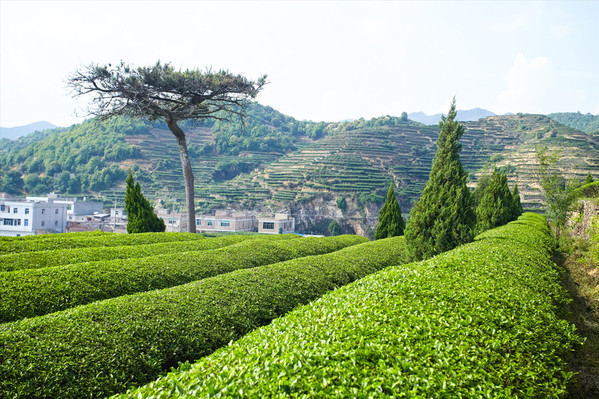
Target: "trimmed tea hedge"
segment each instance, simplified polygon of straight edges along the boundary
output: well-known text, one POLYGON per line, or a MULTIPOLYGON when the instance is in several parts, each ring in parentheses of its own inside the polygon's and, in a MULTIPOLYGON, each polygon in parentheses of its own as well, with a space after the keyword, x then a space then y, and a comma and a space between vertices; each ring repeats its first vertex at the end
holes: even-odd
POLYGON ((124 398, 209 397, 310 397, 500 398, 561 397, 571 376, 563 359, 579 341, 570 325, 556 316, 556 310, 565 297, 559 283, 559 274, 551 260, 552 240, 546 225, 537 214, 525 214, 519 221, 487 232, 476 241, 422 262, 392 267, 335 291, 308 305, 300 308, 192 365, 185 364, 176 372, 120 397, 124 398))
POLYGON ((205 239, 202 235, 190 233, 150 233, 128 234, 111 233, 91 234, 67 233, 51 234, 33 236, 36 238, 19 237, 13 240, 6 240, 0 241, 0 254, 58 249, 110 246, 135 245, 163 242, 182 241, 205 239))
POLYGON ((291 310, 299 304, 306 303, 333 289, 390 265, 400 263, 403 257, 403 236, 356 245, 330 254, 306 257, 266 266, 240 270, 171 288, 111 299, 43 316, 0 325, 0 397, 96 397, 124 391, 132 385, 150 381, 179 363, 200 358, 291 310))
MULTIPOLYGON (((155 255, 191 251, 197 251, 209 249, 214 249, 259 236, 237 235, 230 235, 228 239, 218 240, 205 239, 200 240, 165 242, 150 244, 118 246, 63 249, 15 253, 0 255, 0 271, 9 271, 40 268, 96 261, 103 261, 115 259, 141 258, 155 255)), ((293 238, 298 236, 288 235, 275 237, 293 238)))
MULTIPOLYGON (((325 238, 280 239, 299 237, 295 235, 273 235, 244 241, 227 247, 209 251, 195 251, 161 255, 144 258, 122 259, 60 266, 48 268, 20 270, 1 274, 0 285, 0 322, 14 321, 27 317, 39 316, 96 301, 134 293, 170 287, 243 268, 247 268, 279 262, 299 257, 327 253, 368 240, 363 237, 349 235, 325 238)), ((224 244, 240 240, 232 236, 202 240, 202 242, 215 240, 224 244)))

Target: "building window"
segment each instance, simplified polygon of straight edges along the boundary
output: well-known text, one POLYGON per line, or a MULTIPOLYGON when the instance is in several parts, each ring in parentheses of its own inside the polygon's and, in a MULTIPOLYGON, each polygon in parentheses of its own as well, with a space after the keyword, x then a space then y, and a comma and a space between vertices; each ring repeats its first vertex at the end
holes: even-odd
POLYGON ((41 225, 42 227, 45 226, 45 221, 41 221, 41 225))
POLYGON ((220 226, 223 227, 230 227, 230 221, 228 220, 221 220, 220 222, 220 226))
POLYGON ((7 226, 12 226, 13 224, 13 219, 9 219, 5 218, 3 222, 4 225, 7 226))
POLYGON ((72 210, 72 206, 70 203, 67 208, 68 211, 72 210))
POLYGON ((208 226, 213 226, 213 220, 208 220, 206 221, 207 225, 208 226))
POLYGON ((15 225, 20 226, 21 224, 21 219, 15 219, 15 225))
POLYGON ((30 210, 29 208, 25 208, 24 212, 25 214, 29 214, 30 210))
POLYGON ((28 219, 24 219, 24 226, 28 226, 29 222, 29 220, 28 219))
POLYGON ((41 210, 41 214, 44 215, 45 214, 45 210, 43 207, 41 210))
POLYGON ((0 211, 3 212, 5 211, 6 206, 4 205, 0 205, 0 211))
POLYGON ((201 219, 196 219, 196 225, 199 226, 201 225, 201 219))
POLYGON ((59 209, 55 209, 55 214, 58 214, 59 213, 59 209))
POLYGON ((16 208, 13 208, 13 213, 16 213, 14 214, 18 213, 18 208, 14 207, 16 208))
POLYGON ((263 222, 263 229, 268 230, 274 230, 274 222, 263 222))
POLYGON ((55 221, 55 226, 58 226, 58 221, 55 221))

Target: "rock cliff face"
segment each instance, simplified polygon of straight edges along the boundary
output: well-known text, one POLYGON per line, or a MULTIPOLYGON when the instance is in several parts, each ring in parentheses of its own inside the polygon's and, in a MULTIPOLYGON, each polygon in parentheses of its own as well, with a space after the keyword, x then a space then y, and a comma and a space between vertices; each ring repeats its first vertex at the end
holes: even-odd
POLYGON ((592 239, 593 235, 597 235, 599 227, 599 202, 596 200, 580 200, 578 206, 571 216, 568 222, 568 226, 571 230, 572 234, 587 239, 592 239))
POLYGON ((343 233, 347 233, 356 234, 368 237, 372 239, 378 222, 378 213, 383 204, 368 204, 360 207, 355 199, 345 197, 347 206, 344 212, 337 205, 337 198, 331 194, 326 194, 317 196, 308 201, 298 201, 290 202, 288 211, 295 218, 296 224, 296 231, 300 232, 305 231, 312 231, 320 229, 320 233, 323 233, 322 229, 327 227, 330 220, 336 220, 342 228, 343 233))

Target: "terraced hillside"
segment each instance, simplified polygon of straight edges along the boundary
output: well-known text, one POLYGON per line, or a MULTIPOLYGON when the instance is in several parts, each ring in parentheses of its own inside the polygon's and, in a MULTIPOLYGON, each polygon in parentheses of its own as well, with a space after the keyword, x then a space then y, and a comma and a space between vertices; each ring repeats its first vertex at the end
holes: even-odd
MULTIPOLYGON (((189 123, 184 126, 195 176, 196 209, 206 214, 220 208, 248 209, 257 212, 290 211, 296 219, 298 230, 321 232, 327 221, 338 220, 345 232, 370 235, 377 222, 378 213, 390 181, 394 182, 403 212, 407 215, 425 185, 436 149, 438 126, 427 126, 401 118, 387 116, 373 119, 338 123, 301 122, 258 104, 249 107, 247 121, 189 123), (337 207, 337 201, 345 202, 347 207, 337 207)), ((146 196, 171 208, 176 198, 182 203, 184 189, 175 139, 164 124, 122 119, 104 121, 92 120, 35 140, 14 142, 6 152, 0 154, 0 192, 11 188, 18 194, 41 194, 49 192, 96 194, 112 206, 115 198, 123 204, 125 171, 132 167, 136 180, 140 181, 146 196)), ((583 179, 588 172, 599 177, 599 136, 585 133, 563 125, 544 115, 495 116, 464 124, 461 159, 471 178, 470 185, 474 187, 479 176, 497 166, 507 170, 510 186, 518 182, 524 207, 529 210, 539 209, 542 198, 534 180, 535 150, 539 143, 562 152, 563 172, 571 179, 583 179)))

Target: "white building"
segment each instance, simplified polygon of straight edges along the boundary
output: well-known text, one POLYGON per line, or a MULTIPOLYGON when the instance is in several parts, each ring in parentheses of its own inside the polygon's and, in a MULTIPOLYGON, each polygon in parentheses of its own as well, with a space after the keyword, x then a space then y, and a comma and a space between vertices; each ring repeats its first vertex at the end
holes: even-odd
POLYGON ((247 212, 216 211, 214 216, 206 215, 202 215, 196 218, 196 227, 199 232, 250 232, 256 230, 256 218, 247 212))
POLYGON ((91 221, 94 215, 103 214, 103 203, 99 201, 87 201, 85 196, 82 201, 75 197, 63 197, 59 194, 52 193, 45 197, 36 197, 30 196, 26 197, 27 200, 37 202, 45 202, 62 203, 67 204, 67 222, 84 222, 91 221))
POLYGON ((67 204, 48 201, 39 201, 28 199, 7 198, 0 198, 0 236, 18 236, 33 235, 51 233, 60 233, 64 232, 66 228, 67 204))
POLYGON ((258 233, 277 234, 289 234, 295 232, 295 219, 289 215, 281 213, 277 213, 272 217, 262 217, 258 218, 258 233))

